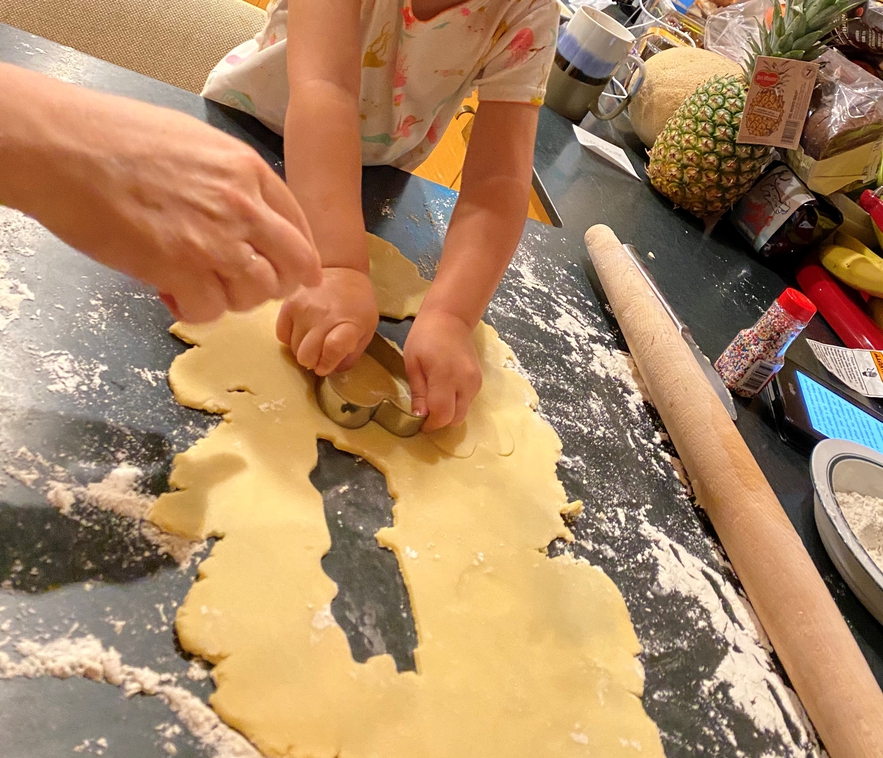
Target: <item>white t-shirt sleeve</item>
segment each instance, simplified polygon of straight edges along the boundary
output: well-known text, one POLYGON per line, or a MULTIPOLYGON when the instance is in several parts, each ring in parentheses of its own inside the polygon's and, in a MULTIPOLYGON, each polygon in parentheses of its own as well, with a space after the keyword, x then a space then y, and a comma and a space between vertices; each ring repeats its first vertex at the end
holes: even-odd
POLYGON ((559 10, 556 0, 521 0, 506 17, 502 33, 497 36, 474 82, 478 89, 479 100, 490 101, 521 102, 541 105, 544 97, 549 70, 553 62, 557 41, 559 10))

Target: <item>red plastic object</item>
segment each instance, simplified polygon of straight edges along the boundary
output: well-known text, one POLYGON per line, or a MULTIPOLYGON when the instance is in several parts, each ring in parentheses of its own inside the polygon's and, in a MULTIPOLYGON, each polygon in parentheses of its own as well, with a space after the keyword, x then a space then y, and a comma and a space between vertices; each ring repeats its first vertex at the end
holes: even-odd
POLYGON ((859 304, 857 299, 835 280, 819 263, 812 261, 802 265, 798 270, 796 276, 799 284, 804 293, 813 303, 826 321, 848 348, 883 350, 883 332, 864 311, 859 304))
POLYGON ((817 310, 812 301, 802 293, 792 288, 787 288, 777 299, 778 304, 782 307, 784 311, 797 320, 804 323, 808 323, 817 310))
POLYGON ((883 230, 883 201, 881 188, 873 192, 870 190, 865 190, 860 197, 859 204, 861 208, 871 216, 873 222, 879 229, 883 230))

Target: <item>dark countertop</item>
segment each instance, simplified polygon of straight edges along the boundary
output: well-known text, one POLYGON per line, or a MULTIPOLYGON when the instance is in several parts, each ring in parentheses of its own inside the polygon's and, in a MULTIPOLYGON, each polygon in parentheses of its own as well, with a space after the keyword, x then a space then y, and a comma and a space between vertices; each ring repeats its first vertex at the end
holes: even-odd
MULTIPOLYGON (((751 255, 749 245, 725 219, 707 233, 702 222, 683 211, 673 209, 671 202, 653 190, 646 177, 645 149, 623 116, 607 123, 596 121, 587 125, 591 132, 625 149, 642 182, 582 147, 575 139, 572 122, 545 107, 541 109, 534 165, 566 228, 582 230, 600 222, 610 226, 623 241, 633 243, 642 253, 654 252, 643 260, 680 317, 688 324, 702 350, 714 360, 739 330, 749 327, 786 286, 794 286, 794 281, 751 255)), ((813 501, 807 458, 781 441, 764 398, 748 402, 736 397, 739 414, 737 427, 766 475, 850 625, 879 682, 883 683, 883 629, 847 588, 826 554, 814 522, 813 501)), ((827 374, 805 344, 806 337, 833 344, 843 344, 818 316, 789 350, 789 359, 819 375, 827 374)))
MULTIPOLYGON (((710 236, 643 184, 589 154, 575 142, 570 123, 543 109, 536 161, 537 170, 566 224, 559 230, 529 222, 514 261, 488 311, 488 318, 512 347, 541 397, 540 410, 560 434, 565 453, 558 471, 568 493, 588 506, 573 526, 576 544, 551 546, 589 559, 608 573, 623 593, 645 651, 646 709, 660 727, 668 756, 738 755, 815 755, 788 715, 785 732, 762 728, 736 696, 732 684, 713 677, 722 662, 756 649, 750 626, 732 607, 739 585, 718 554, 709 524, 686 496, 672 471, 656 414, 637 400, 617 353, 618 336, 582 269, 582 233, 591 223, 606 222, 620 237, 657 256, 647 263, 707 354, 716 356, 737 330, 750 324, 785 284, 777 274, 746 256, 741 244, 722 226, 710 236), (698 568, 712 600, 660 585, 664 561, 668 573, 698 568), (714 623, 721 612, 733 637, 714 623)), ((52 236, 0 208, 0 254, 35 297, 0 337, 0 470, 18 464, 14 452, 24 447, 58 465, 79 485, 101 480, 124 457, 144 470, 140 485, 154 494, 166 489, 171 458, 211 428, 218 419, 176 405, 163 379, 169 361, 185 347, 164 331, 171 319, 149 290, 78 256, 52 236), (52 359, 64 354, 96 381, 72 393, 51 391, 52 359)), ((124 661, 179 675, 179 683, 205 698, 212 685, 181 677, 188 664, 167 622, 194 577, 124 531, 116 517, 98 517, 88 527, 61 516, 38 490, 8 478, 0 492, 0 622, 22 637, 90 633, 122 652, 124 661), (111 620, 127 621, 122 633, 115 633, 111 620)), ((359 661, 386 648, 402 668, 411 667, 415 633, 396 564, 367 537, 391 518, 383 481, 372 468, 323 444, 313 481, 325 499, 333 545, 322 565, 341 587, 332 609, 359 661), (341 482, 355 482, 362 499, 343 503, 333 493, 341 482), (375 634, 363 634, 369 608, 375 634)), ((120 699, 119 693, 83 680, 0 681, 0 730, 4 758, 56 758, 88 738, 107 737, 106 758, 161 756, 156 726, 174 718, 155 698, 120 699)), ((0 58, 73 82, 179 109, 244 139, 281 172, 281 141, 247 116, 0 24, 0 58)), ((740 403, 739 427, 829 585, 879 680, 883 681, 883 632, 832 569, 814 526, 806 458, 781 443, 760 402, 740 403)), ((455 196, 451 191, 394 170, 379 168, 364 173, 365 223, 429 272, 437 259, 455 196)), ((772 670, 761 679, 757 697, 781 699, 780 680, 772 670)), ((206 752, 185 735, 176 739, 179 756, 203 756, 206 752)))

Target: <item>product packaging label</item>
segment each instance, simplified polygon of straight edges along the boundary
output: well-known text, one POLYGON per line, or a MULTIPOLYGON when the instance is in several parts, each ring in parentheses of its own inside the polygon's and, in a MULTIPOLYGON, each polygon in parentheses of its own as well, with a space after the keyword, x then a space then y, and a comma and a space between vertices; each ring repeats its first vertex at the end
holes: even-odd
POLYGON ((832 373, 845 384, 852 389, 867 397, 883 397, 883 352, 864 349, 852 349, 806 340, 808 344, 819 361, 832 373))
POLYGON ((767 145, 789 149, 796 149, 800 141, 819 67, 819 63, 760 56, 753 72, 737 140, 738 143, 767 145))
POLYGON ((783 361, 771 361, 759 360, 750 366, 744 375, 737 383, 736 388, 746 394, 757 394, 764 388, 783 365, 783 361))
POLYGON ((732 221, 739 230, 752 244, 755 251, 759 252, 795 211, 807 202, 815 202, 815 198, 787 166, 779 166, 771 171, 756 184, 737 204, 732 215, 732 221))

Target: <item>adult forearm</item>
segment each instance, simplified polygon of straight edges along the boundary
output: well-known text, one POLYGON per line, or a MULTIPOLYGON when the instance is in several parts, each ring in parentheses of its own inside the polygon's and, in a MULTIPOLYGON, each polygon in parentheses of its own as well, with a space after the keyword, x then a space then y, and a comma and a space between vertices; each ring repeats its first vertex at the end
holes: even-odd
POLYGON ((316 80, 294 84, 291 89, 290 102, 285 128, 286 173, 288 184, 305 211, 325 267, 346 267, 368 272, 368 261, 361 204, 361 149, 357 100, 345 89, 327 81, 316 80))
POLYGON ((56 126, 59 113, 67 99, 68 86, 11 65, 0 63, 0 138, 0 204, 13 207, 32 214, 36 213, 42 191, 38 183, 47 166, 60 157, 63 134, 56 126))
POLYGON ((423 310, 440 310, 456 316, 472 328, 478 324, 506 269, 521 237, 526 216, 530 187, 521 177, 502 175, 472 182, 464 188, 454 210, 445 243, 441 262, 431 289, 424 302, 423 310))

